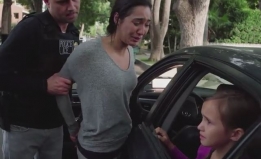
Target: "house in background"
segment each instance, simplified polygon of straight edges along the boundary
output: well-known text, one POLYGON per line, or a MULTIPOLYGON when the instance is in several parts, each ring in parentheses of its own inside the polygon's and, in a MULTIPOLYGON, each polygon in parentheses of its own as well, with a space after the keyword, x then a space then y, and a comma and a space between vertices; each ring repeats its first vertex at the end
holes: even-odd
MULTIPOLYGON (((11 20, 11 24, 14 25, 18 23, 20 21, 21 21, 24 16, 25 15, 29 13, 29 11, 23 6, 15 2, 14 2, 11 7, 11 13, 12 17, 11 20)), ((0 7, 0 27, 1 29, 2 13, 3 5, 1 2, 0 7)))

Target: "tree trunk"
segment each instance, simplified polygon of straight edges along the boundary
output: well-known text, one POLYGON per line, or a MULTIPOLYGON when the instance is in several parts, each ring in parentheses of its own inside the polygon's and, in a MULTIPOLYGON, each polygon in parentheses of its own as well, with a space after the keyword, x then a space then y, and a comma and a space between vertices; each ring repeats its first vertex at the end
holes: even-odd
POLYGON ((28 0, 28 1, 30 8, 30 12, 34 12, 35 11, 34 0, 28 0))
POLYGON ((151 54, 154 49, 154 27, 153 29, 154 20, 153 22, 154 17, 153 19, 154 13, 154 0, 151 0, 151 3, 153 7, 152 10, 152 15, 150 27, 150 48, 151 54))
POLYGON ((175 34, 174 45, 174 53, 177 49, 177 36, 175 34))
POLYGON ((11 6, 13 5, 11 5, 9 10, 8 11, 8 24, 7 22, 8 26, 7 28, 8 30, 8 35, 11 31, 12 23, 12 10, 11 6))
POLYGON ((160 59, 164 58, 165 54, 164 56, 164 48, 162 47, 160 54, 160 59))
POLYGON ((85 25, 83 24, 81 24, 81 28, 79 37, 82 37, 83 35, 83 33, 85 25))
POLYGON ((180 25, 181 35, 180 48, 184 48, 186 47, 202 45, 203 43, 204 28, 208 11, 210 0, 178 0, 174 3, 173 7, 180 25))
POLYGON ((208 16, 207 14, 206 19, 204 29, 203 41, 203 45, 208 45, 208 41, 209 43, 208 38, 208 16))
POLYGON ((34 8, 35 10, 34 11, 38 13, 41 13, 42 12, 43 2, 42 0, 33 0, 34 8))
POLYGON ((158 61, 160 57, 160 47, 159 43, 161 42, 159 42, 160 38, 159 40, 160 24, 159 20, 160 8, 161 0, 156 0, 155 2, 154 0, 153 9, 153 15, 152 20, 153 18, 152 25, 153 36, 152 40, 153 50, 152 48, 151 53, 150 60, 154 61, 158 61))
POLYGON ((259 0, 259 8, 261 11, 261 0, 259 0))
POLYGON ((168 34, 168 42, 169 54, 171 54, 171 49, 170 36, 168 34))
POLYGON ((161 0, 156 0, 154 4, 153 19, 153 27, 154 35, 153 39, 154 43, 154 48, 151 53, 150 60, 153 61, 158 61, 162 58, 164 57, 163 44, 164 39, 167 31, 168 30, 169 18, 170 10, 171 0, 166 0, 164 1, 164 5, 162 17, 162 21, 161 23, 159 19, 160 13, 161 0))
POLYGON ((5 41, 8 36, 9 33, 11 29, 11 10, 12 0, 4 0, 2 12, 2 20, 1 24, 2 22, 1 29, 1 34, 2 44, 5 41))

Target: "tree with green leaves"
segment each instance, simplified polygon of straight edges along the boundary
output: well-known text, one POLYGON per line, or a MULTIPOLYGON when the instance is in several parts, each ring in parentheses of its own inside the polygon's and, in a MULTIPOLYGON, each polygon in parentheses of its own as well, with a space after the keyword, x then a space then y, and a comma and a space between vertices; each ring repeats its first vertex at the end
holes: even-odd
POLYGON ((17 2, 25 6, 29 6, 28 7, 31 13, 32 12, 38 12, 38 13, 42 12, 43 2, 43 0, 17 0, 17 2))
MULTIPOLYGON (((84 30, 87 30, 97 22, 104 22, 108 19, 110 8, 110 4, 109 0, 81 0, 81 7, 77 21, 75 23, 78 28, 81 29, 81 35, 84 30)), ((31 12, 42 12, 42 10, 43 0, 18 0, 19 4, 20 2, 21 4, 29 7, 31 12)))
POLYGON ((261 11, 261 0, 247 0, 248 3, 250 8, 253 9, 260 9, 261 11))
POLYGON ((165 48, 166 51, 164 51, 166 54, 167 49, 169 53, 171 53, 177 50, 178 48, 180 37, 180 32, 179 23, 177 18, 173 10, 170 13, 170 18, 168 30, 166 36, 167 34, 167 38, 164 39, 164 46, 168 46, 169 47, 165 48))
POLYGON ((219 40, 219 42, 232 43, 245 43, 260 44, 261 42, 261 34, 260 36, 261 28, 261 20, 260 22, 261 13, 259 9, 255 9, 257 10, 249 10, 250 13, 248 17, 243 21, 239 23, 235 24, 234 28, 230 31, 230 34, 231 36, 225 39, 221 40, 219 40))
MULTIPOLYGON (((253 8, 254 0, 215 0, 216 1, 211 1, 209 15, 209 21, 210 39, 215 42, 236 43, 260 43, 260 38, 259 36, 261 28, 260 19, 260 10, 255 7, 253 8)), ((255 4, 258 5, 258 0, 255 0, 255 4)))
POLYGON ((92 26, 96 23, 94 22, 104 22, 108 21, 110 10, 110 2, 105 0, 82 0, 81 2, 81 6, 78 19, 77 20, 74 24, 80 28, 81 28, 81 35, 84 30, 89 30, 91 26, 92 26))
POLYGON ((152 17, 150 37, 152 46, 151 49, 151 53, 150 60, 153 61, 158 61, 163 57, 164 57, 163 43, 169 26, 169 20, 170 12, 171 0, 163 0, 165 1, 159 0, 151 0, 153 8, 152 17), (162 6, 162 10, 161 8, 162 6))

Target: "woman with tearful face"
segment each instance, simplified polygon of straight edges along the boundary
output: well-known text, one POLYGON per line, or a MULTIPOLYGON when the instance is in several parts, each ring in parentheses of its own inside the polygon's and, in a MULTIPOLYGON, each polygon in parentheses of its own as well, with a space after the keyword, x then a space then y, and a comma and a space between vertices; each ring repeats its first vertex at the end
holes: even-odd
POLYGON ((79 159, 113 159, 119 156, 121 149, 127 138, 132 128, 132 122, 130 117, 129 102, 131 94, 137 83, 137 79, 134 67, 135 60, 132 47, 137 45, 147 33, 149 29, 151 16, 151 3, 147 0, 116 0, 111 13, 107 30, 108 36, 99 37, 93 40, 85 42, 78 46, 70 56, 59 74, 63 77, 77 82, 77 90, 81 103, 82 113, 83 119, 79 129, 71 109, 70 100, 68 96, 57 96, 57 102, 65 120, 69 128, 71 138, 77 142, 78 152, 79 159), (78 139, 75 138, 78 133, 78 139))

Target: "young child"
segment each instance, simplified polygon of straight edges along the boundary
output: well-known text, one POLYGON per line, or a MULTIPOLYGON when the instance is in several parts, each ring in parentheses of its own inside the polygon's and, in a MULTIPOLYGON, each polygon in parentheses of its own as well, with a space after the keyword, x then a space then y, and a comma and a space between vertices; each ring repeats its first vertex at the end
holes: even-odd
MULTIPOLYGON (((214 96, 207 99, 203 104, 201 112, 203 117, 202 121, 198 126, 200 133, 200 138, 201 144, 198 150, 198 154, 196 159, 222 159, 229 150, 242 136, 247 129, 257 120, 261 113, 259 103, 247 93, 233 85, 220 85, 217 90, 214 96)), ((170 151, 170 153, 173 159, 188 159, 170 140, 166 132, 162 129, 158 127, 155 131, 160 139, 170 151)))

